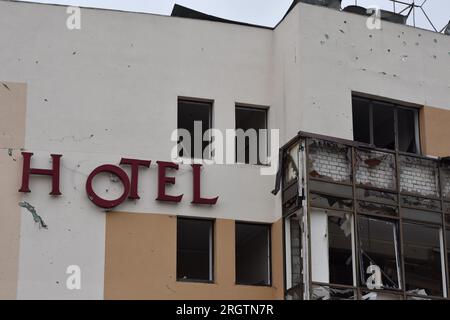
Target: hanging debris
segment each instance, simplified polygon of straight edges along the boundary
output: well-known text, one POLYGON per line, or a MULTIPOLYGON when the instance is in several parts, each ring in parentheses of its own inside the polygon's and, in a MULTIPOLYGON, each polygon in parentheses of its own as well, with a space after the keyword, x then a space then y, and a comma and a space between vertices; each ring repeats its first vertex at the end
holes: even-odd
POLYGON ((32 215, 35 222, 36 223, 38 223, 40 228, 48 229, 48 227, 43 220, 37 213, 34 207, 27 202, 19 202, 19 206, 24 208, 28 210, 32 215))

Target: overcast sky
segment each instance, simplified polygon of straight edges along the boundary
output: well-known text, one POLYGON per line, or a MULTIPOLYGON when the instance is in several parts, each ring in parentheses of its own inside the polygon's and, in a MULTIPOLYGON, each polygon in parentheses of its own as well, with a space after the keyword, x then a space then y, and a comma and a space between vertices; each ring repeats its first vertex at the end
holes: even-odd
MULTIPOLYGON (((175 3, 177 3, 209 14, 233 20, 268 26, 272 26, 276 25, 286 12, 293 0, 24 0, 22 1, 35 2, 50 3, 88 7, 94 7, 125 10, 129 11, 144 12, 169 15, 175 3)), ((450 21, 450 0, 428 0, 423 7, 437 29, 440 30, 450 21)), ((372 5, 376 5, 385 9, 393 10, 392 2, 388 0, 357 0, 358 4, 367 7, 372 5)), ((419 9, 416 14, 416 26, 428 29, 432 29, 422 12, 419 9)), ((342 0, 343 7, 350 4, 355 4, 355 0, 342 0)), ((422 4, 425 0, 416 0, 416 3, 422 4)), ((401 0, 404 2, 412 3, 412 0, 401 0)), ((404 6, 398 5, 397 10, 403 8, 404 6)), ((412 25, 412 16, 408 22, 412 25)))

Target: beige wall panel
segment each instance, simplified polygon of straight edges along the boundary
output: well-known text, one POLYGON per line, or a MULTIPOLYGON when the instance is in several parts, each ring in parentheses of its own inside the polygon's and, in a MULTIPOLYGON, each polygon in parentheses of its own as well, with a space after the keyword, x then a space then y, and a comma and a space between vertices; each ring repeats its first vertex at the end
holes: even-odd
POLYGON ((20 180, 21 164, 20 149, 24 147, 25 131, 26 95, 26 85, 0 81, 0 222, 0 299, 15 299, 17 295, 18 271, 19 265, 20 223, 21 211, 18 205, 21 199, 21 197, 17 190, 20 188, 20 180))
POLYGON ((445 157, 450 156, 450 139, 447 138, 450 137, 450 110, 424 106, 420 112, 420 125, 422 150, 425 155, 445 157))
POLYGON ((283 293, 281 222, 274 224, 272 234, 273 270, 273 287, 240 286, 235 285, 234 221, 218 219, 215 223, 215 283, 210 284, 176 282, 176 217, 163 215, 116 213, 108 213, 106 224, 105 290, 104 295, 105 299, 282 299, 283 293))

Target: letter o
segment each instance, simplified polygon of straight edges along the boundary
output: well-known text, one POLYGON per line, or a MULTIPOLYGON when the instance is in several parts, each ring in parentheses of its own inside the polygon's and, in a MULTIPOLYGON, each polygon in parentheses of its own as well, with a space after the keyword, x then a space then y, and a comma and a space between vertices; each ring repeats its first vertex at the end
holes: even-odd
POLYGON ((94 170, 89 176, 86 183, 86 191, 91 201, 96 205, 102 208, 109 209, 113 208, 119 205, 124 202, 127 198, 130 191, 130 182, 128 176, 125 171, 118 167, 113 165, 102 165, 94 170), (117 199, 113 200, 107 200, 100 197, 95 193, 92 186, 92 182, 95 177, 101 173, 108 173, 116 175, 122 183, 124 187, 124 191, 121 197, 117 199))

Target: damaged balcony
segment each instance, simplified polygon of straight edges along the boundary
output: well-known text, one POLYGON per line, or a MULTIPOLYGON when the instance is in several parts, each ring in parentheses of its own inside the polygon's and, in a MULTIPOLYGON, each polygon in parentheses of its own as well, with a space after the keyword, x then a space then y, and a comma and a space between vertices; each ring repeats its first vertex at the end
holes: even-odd
POLYGON ((286 299, 338 300, 347 299, 379 300, 444 299, 448 297, 448 275, 450 239, 450 165, 447 159, 437 159, 395 150, 379 149, 367 144, 304 133, 300 134, 283 148, 281 175, 282 204, 285 223, 286 299))

